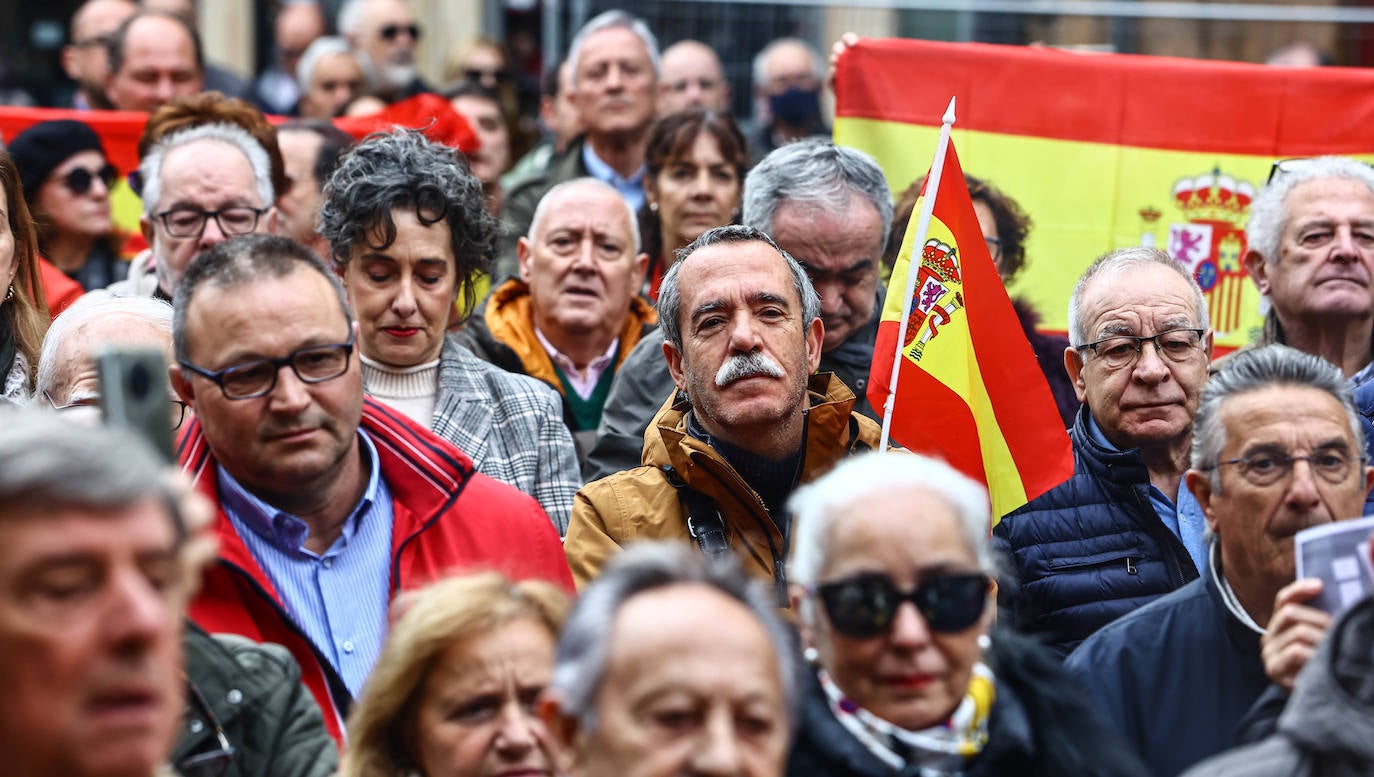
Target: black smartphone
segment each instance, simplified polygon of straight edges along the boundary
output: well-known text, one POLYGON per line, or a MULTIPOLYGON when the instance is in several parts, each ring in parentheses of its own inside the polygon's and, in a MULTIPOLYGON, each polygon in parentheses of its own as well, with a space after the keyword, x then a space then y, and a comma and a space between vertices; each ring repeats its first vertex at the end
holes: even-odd
POLYGON ((163 353, 155 349, 106 349, 97 355, 97 366, 101 393, 101 407, 107 425, 129 428, 147 439, 168 462, 173 462, 173 455, 169 404, 167 370, 163 353))

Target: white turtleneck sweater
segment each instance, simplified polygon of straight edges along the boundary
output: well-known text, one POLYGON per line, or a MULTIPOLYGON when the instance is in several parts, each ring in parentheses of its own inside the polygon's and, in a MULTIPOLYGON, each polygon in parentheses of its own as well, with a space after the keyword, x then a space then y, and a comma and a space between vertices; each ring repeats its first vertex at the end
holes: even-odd
POLYGON ((399 410, 427 429, 431 428, 432 417, 436 403, 439 359, 406 368, 399 368, 377 362, 360 354, 361 369, 367 391, 373 397, 399 410))

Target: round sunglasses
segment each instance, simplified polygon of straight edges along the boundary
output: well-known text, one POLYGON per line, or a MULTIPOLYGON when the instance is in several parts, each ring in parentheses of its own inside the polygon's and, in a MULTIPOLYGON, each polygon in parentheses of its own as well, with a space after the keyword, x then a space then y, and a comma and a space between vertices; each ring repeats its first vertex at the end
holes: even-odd
POLYGON ((108 163, 95 171, 84 167, 77 167, 69 171, 65 176, 60 179, 63 185, 76 195, 82 195, 88 192, 96 179, 102 180, 108 192, 118 178, 118 170, 112 165, 108 163))

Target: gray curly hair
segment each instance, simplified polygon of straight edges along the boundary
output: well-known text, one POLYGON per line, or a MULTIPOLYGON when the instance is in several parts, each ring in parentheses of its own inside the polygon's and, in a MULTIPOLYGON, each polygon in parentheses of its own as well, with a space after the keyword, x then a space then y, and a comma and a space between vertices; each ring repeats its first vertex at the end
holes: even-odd
POLYGON ((500 228, 497 220, 487 212, 481 183, 470 171, 465 157, 457 150, 430 141, 420 131, 399 128, 387 133, 373 133, 345 155, 324 186, 317 230, 328 243, 336 265, 341 268, 360 244, 380 251, 392 245, 398 236, 392 214, 395 209, 412 209, 421 224, 446 223, 455 261, 455 278, 464 295, 464 312, 470 311, 476 303, 473 278, 491 269, 500 228))

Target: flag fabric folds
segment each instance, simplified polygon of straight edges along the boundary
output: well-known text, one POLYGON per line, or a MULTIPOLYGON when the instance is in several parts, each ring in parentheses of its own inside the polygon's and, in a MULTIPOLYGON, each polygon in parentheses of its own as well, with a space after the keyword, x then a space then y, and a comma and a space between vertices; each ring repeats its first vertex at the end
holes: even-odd
POLYGON ((902 350, 891 427, 892 439, 913 451, 943 458, 958 470, 988 485, 995 520, 1067 479, 1074 469, 1069 439, 1033 351, 1023 335, 1020 324, 987 249, 952 141, 947 147, 937 190, 922 197, 935 199, 927 235, 918 235, 922 201, 918 201, 894 269, 877 336, 867 395, 875 408, 884 407, 893 379, 893 356, 901 336, 909 273, 917 274, 902 350))
POLYGON ((1098 254, 1129 245, 1155 245, 1189 266, 1205 292, 1220 351, 1249 343, 1262 324, 1261 297, 1244 272, 1245 228, 1251 198, 1263 185, 1275 159, 1338 153, 1374 162, 1374 70, 1350 68, 1294 68, 1152 56, 1072 53, 1053 49, 970 43, 869 39, 847 50, 837 64, 835 142, 869 152, 882 164, 893 190, 900 193, 924 172, 939 131, 941 110, 955 94, 961 114, 953 134, 969 173, 986 179, 1017 200, 1034 222, 1027 245, 1027 265, 1011 288, 1041 313, 1047 329, 1066 331, 1068 296, 1078 275, 1098 254))

